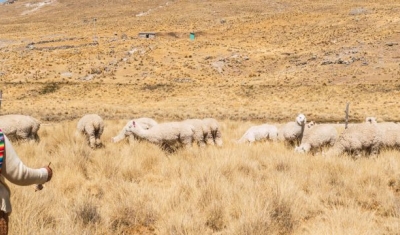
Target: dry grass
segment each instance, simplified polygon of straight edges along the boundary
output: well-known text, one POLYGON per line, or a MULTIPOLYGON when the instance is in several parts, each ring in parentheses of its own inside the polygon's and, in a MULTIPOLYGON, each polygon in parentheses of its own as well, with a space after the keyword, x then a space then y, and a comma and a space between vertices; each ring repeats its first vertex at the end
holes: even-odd
POLYGON ((400 58, 398 54, 400 35, 399 0, 364 1, 294 0, 203 1, 131 0, 96 1, 92 0, 70 1, 62 0, 52 1, 40 8, 33 4, 41 1, 19 0, 13 4, 0 6, 0 88, 3 92, 1 114, 17 113, 31 115, 42 121, 40 144, 21 143, 16 145, 17 151, 29 166, 40 167, 51 161, 55 171, 54 179, 41 191, 35 193, 32 187, 12 187, 14 212, 11 218, 12 234, 400 234, 400 193, 399 152, 385 151, 376 159, 353 159, 345 156, 333 159, 297 154, 278 143, 261 143, 250 146, 233 144, 251 125, 269 122, 281 123, 292 120, 299 113, 304 113, 309 121, 326 122, 342 122, 346 103, 350 101, 350 121, 363 121, 366 116, 375 116, 381 121, 399 121, 400 58), (159 121, 212 117, 223 120, 224 148, 213 148, 184 150, 167 156, 158 147, 145 143, 130 145, 126 142, 114 144, 108 142, 130 118, 152 117, 159 121), (107 127, 103 137, 106 147, 93 152, 82 140, 72 138, 76 119, 87 113, 97 113, 107 121, 107 127), (136 37, 140 31, 155 31, 157 39, 143 40, 136 37), (196 32, 196 39, 192 41, 188 38, 191 31, 196 32))
POLYGON ((13 213, 11 217, 11 234, 398 234, 400 223, 400 153, 396 151, 385 151, 376 159, 365 158, 356 160, 346 156, 334 158, 296 154, 281 143, 258 143, 251 145, 236 145, 230 140, 238 139, 250 122, 245 125, 232 121, 222 121, 224 146, 220 148, 210 146, 204 149, 184 149, 168 156, 155 146, 144 142, 131 145, 125 141, 115 144, 107 142, 124 125, 125 120, 106 122, 106 130, 102 138, 106 144, 105 148, 92 150, 81 140, 72 138, 76 122, 62 122, 40 129, 41 140, 39 144, 19 143, 14 146, 27 166, 40 167, 51 161, 54 169, 54 179, 41 191, 35 193, 33 187, 12 186, 13 213))

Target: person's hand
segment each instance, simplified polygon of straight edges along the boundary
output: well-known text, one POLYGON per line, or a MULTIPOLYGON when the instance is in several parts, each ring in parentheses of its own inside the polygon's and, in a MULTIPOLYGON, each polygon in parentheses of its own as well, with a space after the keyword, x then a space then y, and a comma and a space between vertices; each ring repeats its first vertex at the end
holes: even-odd
POLYGON ((48 177, 46 182, 49 182, 51 180, 53 173, 53 172, 49 165, 44 167, 42 167, 46 169, 48 173, 48 177))

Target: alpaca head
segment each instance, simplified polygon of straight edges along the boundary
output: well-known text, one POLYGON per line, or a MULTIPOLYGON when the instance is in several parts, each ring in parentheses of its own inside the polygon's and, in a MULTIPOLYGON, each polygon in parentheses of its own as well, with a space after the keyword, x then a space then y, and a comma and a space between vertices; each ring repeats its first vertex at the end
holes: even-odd
POLYGON ((307 123, 307 127, 310 128, 312 128, 316 123, 314 121, 310 121, 312 122, 307 123))
POLYGON ((133 131, 137 126, 137 125, 135 121, 132 121, 128 126, 125 131, 125 133, 126 135, 133 131))
POLYGON ((296 118, 296 122, 301 126, 305 125, 306 121, 306 118, 304 114, 299 114, 296 118))
POLYGON ((376 124, 377 122, 376 117, 367 117, 366 120, 367 123, 376 124))

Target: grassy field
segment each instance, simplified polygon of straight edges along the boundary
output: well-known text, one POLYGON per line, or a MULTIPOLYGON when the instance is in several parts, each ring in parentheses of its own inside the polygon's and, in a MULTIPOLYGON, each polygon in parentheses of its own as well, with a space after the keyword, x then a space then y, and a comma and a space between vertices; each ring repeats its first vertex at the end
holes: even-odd
POLYGON ((296 154, 281 143, 260 143, 252 145, 235 145, 232 140, 237 139, 252 125, 264 123, 281 124, 292 120, 300 113, 304 113, 309 121, 343 123, 346 104, 350 103, 350 122, 361 122, 368 116, 375 116, 380 121, 400 121, 399 104, 400 72, 400 2, 396 0, 329 1, 325 0, 253 0, 243 1, 221 0, 192 1, 180 0, 80 0, 17 0, 14 4, 0 5, 0 88, 2 95, 0 114, 26 114, 41 120, 40 143, 19 143, 15 146, 22 159, 31 167, 41 167, 51 162, 55 172, 53 180, 41 191, 35 192, 33 187, 12 187, 13 214, 11 218, 11 234, 369 234, 399 234, 400 228, 400 154, 396 151, 383 151, 378 158, 353 159, 347 156, 335 158, 296 154), (191 148, 167 156, 155 146, 145 143, 130 145, 126 142, 113 144, 109 141, 130 118, 151 117, 160 122, 196 118, 215 117, 223 126, 224 147, 191 148), (88 113, 96 113, 105 119, 107 125, 103 137, 106 147, 93 151, 83 141, 72 138, 77 119, 88 113), (137 36, 141 32, 156 32, 156 39, 142 39, 137 36), (189 40, 190 31, 195 33, 195 40, 189 40))
POLYGON ((144 142, 129 144, 126 140, 115 144, 108 141, 124 126, 125 121, 106 121, 106 130, 102 138, 106 147, 96 150, 90 149, 82 139, 73 138, 76 122, 68 121, 42 127, 40 131, 41 140, 40 144, 28 143, 18 143, 15 147, 24 162, 31 167, 41 167, 51 162, 54 172, 54 179, 41 191, 35 192, 33 186, 27 187, 12 186, 13 213, 11 217, 11 234, 369 234, 398 234, 400 226, 400 152, 391 150, 384 151, 376 158, 362 158, 355 160, 348 156, 329 158, 318 155, 296 154, 282 143, 262 142, 251 145, 234 143, 254 122, 221 121, 224 144, 221 148, 210 146, 200 150, 196 145, 191 149, 183 149, 173 154, 165 154, 157 146, 144 142))

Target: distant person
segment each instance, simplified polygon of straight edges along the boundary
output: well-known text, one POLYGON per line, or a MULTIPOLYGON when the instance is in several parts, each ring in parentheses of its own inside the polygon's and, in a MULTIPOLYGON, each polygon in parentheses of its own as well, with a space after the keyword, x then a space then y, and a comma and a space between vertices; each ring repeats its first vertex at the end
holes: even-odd
POLYGON ((0 201, 0 235, 8 235, 8 229, 9 215, 12 210, 10 200, 10 189, 5 182, 5 179, 17 185, 24 186, 38 184, 39 189, 41 189, 42 184, 51 180, 52 176, 52 169, 48 166, 43 167, 39 169, 33 169, 28 167, 24 165, 15 151, 11 143, 0 129, 0 201))

